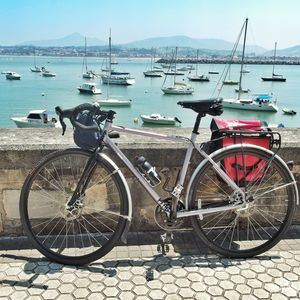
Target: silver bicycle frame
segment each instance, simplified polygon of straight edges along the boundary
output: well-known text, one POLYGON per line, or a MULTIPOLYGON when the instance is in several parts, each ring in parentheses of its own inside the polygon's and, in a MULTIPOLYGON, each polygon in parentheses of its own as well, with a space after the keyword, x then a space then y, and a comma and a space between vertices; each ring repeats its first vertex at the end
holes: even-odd
MULTIPOLYGON (((183 188, 184 181, 187 173, 193 150, 197 150, 203 158, 208 160, 216 171, 227 184, 235 191, 243 195, 243 203, 238 205, 233 205, 215 208, 201 209, 191 211, 179 212, 177 213, 177 217, 186 217, 194 215, 199 215, 211 213, 245 207, 245 200, 244 193, 226 173, 197 145, 195 143, 197 137, 197 133, 192 133, 190 139, 186 137, 174 135, 167 135, 135 129, 126 128, 126 127, 112 125, 112 122, 106 121, 103 129, 108 132, 112 130, 117 132, 149 137, 154 138, 176 142, 181 142, 188 143, 188 145, 184 161, 178 180, 174 189, 172 195, 178 198, 183 188)), ((161 200, 161 198, 134 166, 131 162, 111 139, 108 135, 105 135, 104 140, 105 144, 115 153, 128 168, 138 180, 157 204, 163 207, 161 200)))

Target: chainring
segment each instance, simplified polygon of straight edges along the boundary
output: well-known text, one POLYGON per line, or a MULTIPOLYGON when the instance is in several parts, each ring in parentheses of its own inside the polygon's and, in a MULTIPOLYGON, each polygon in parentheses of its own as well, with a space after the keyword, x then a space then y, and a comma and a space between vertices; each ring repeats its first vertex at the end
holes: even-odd
MULTIPOLYGON (((157 225, 162 229, 166 231, 170 231, 179 229, 182 225, 184 221, 184 218, 178 218, 174 220, 170 220, 167 215, 164 211, 161 206, 157 205, 157 206, 154 213, 154 219, 157 225)), ((185 207, 184 206, 181 202, 178 202, 177 209, 177 211, 181 210, 185 207)), ((171 205, 171 199, 170 199, 163 200, 164 203, 169 206, 171 205)))

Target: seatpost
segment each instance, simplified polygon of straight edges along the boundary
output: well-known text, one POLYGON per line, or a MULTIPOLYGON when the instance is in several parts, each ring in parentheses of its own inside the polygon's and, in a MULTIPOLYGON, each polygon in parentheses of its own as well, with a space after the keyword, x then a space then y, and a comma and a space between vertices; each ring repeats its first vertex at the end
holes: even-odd
POLYGON ((193 130, 192 132, 196 134, 199 134, 198 130, 200 125, 201 118, 205 116, 206 115, 202 113, 198 113, 194 126, 193 130))

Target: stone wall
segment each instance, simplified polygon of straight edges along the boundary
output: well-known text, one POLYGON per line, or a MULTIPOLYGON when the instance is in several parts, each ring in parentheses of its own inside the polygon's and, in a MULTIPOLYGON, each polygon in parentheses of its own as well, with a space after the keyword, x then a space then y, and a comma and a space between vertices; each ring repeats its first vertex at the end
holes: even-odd
MULTIPOLYGON (((22 235, 22 229, 20 225, 19 212, 19 201, 20 191, 27 175, 34 166, 46 155, 51 152, 73 146, 72 129, 67 130, 65 136, 61 136, 61 129, 0 129, 0 235, 4 236, 15 235, 22 235)), ((133 160, 136 155, 143 154, 159 171, 164 167, 170 168, 171 176, 170 186, 175 180, 184 157, 184 145, 166 141, 152 139, 133 135, 121 134, 121 137, 116 141, 129 159, 133 160)), ((155 223, 153 218, 155 207, 155 203, 146 192, 136 181, 128 170, 121 166, 121 168, 128 182, 130 188, 133 201, 133 220, 131 230, 135 231, 144 230, 152 230, 159 229, 155 223)), ((300 130, 294 129, 281 129, 280 132, 282 136, 282 147, 279 153, 285 160, 294 160, 295 164, 295 171, 297 182, 299 182, 300 174, 300 130)), ((190 129, 159 129, 158 132, 163 133, 190 136, 190 129)), ((199 137, 199 142, 210 140, 210 131, 207 129, 201 129, 201 134, 199 137)), ((299 207, 294 221, 300 223, 299 207)), ((193 161, 199 163, 198 158, 194 156, 193 161)), ((160 186, 158 192, 164 193, 160 186)), ((189 226, 188 222, 183 226, 189 226)), ((107 150, 103 150, 110 155, 107 150)), ((118 161, 117 165, 122 165, 118 161)))

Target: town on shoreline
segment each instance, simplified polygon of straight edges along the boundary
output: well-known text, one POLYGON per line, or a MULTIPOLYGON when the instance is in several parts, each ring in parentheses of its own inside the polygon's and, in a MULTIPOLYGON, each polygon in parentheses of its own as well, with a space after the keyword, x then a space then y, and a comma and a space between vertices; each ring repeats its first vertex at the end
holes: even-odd
MULTIPOLYGON (((45 47, 23 46, 0 46, 0 56, 18 56, 63 57, 84 57, 82 56, 101 58, 105 58, 109 56, 109 49, 105 46, 97 46, 89 47, 86 53, 83 47, 68 46, 64 47, 45 47)), ((215 51, 204 49, 203 48, 202 53, 197 59, 192 52, 194 49, 187 51, 182 51, 175 61, 178 63, 221 64, 229 63, 234 64, 241 64, 241 53, 237 52, 233 58, 232 55, 229 51, 215 51)), ((300 57, 296 56, 277 56, 275 62, 273 56, 255 55, 253 52, 244 58, 244 64, 262 64, 269 65, 267 64, 288 65, 300 65, 300 57)), ((115 47, 112 51, 112 55, 121 58, 150 58, 152 55, 152 50, 144 48, 123 48, 115 47)), ((170 63, 174 62, 174 58, 166 55, 162 52, 157 54, 155 62, 160 63, 170 63)))

